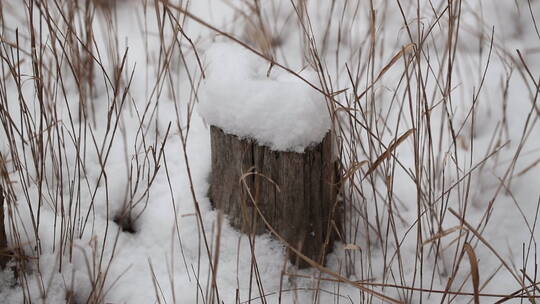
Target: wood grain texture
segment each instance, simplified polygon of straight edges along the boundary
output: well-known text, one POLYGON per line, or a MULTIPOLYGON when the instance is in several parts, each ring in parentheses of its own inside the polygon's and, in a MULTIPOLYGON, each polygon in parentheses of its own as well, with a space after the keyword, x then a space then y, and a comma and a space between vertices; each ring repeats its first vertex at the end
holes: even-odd
MULTIPOLYGON (((259 234, 267 231, 265 225, 255 210, 250 194, 269 223, 286 241, 310 258, 323 264, 326 254, 332 249, 335 236, 335 227, 339 227, 342 210, 336 203, 338 172, 334 163, 331 133, 327 134, 321 143, 308 149, 303 153, 274 151, 251 140, 224 133, 221 129, 211 126, 211 153, 212 171, 210 181, 209 197, 214 207, 222 210, 227 215, 232 226, 246 233, 252 232, 259 234), (333 219, 335 226, 331 225, 333 219), (241 182, 242 178, 246 186, 241 182)), ((291 262, 301 267, 308 266, 290 252, 291 262)))

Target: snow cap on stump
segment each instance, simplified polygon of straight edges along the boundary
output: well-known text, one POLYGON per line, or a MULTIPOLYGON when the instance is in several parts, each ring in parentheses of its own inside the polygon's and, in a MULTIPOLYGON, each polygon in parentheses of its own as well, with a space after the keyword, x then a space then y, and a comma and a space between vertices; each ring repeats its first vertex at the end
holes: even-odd
MULTIPOLYGON (((310 145, 320 143, 330 128, 330 118, 324 96, 304 82, 296 77, 276 68, 268 75, 269 63, 241 46, 229 43, 215 43, 206 53, 206 78, 199 95, 199 111, 208 124, 221 128, 224 132, 244 138, 250 138, 256 140, 258 144, 270 147, 272 150, 302 152, 310 145)), ((314 72, 302 71, 301 75, 315 84, 316 76, 314 72)))

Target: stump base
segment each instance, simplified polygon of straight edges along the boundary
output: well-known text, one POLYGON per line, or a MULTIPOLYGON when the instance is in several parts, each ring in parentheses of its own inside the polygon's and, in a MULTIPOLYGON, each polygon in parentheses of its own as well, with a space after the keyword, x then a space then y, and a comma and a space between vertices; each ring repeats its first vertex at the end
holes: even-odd
MULTIPOLYGON (((338 173, 333 157, 332 140, 330 131, 321 143, 307 149, 304 153, 273 151, 268 147, 258 145, 255 141, 224 133, 221 129, 211 126, 212 168, 209 196, 214 208, 220 209, 227 215, 232 226, 244 232, 260 234, 268 231, 253 204, 254 200, 260 211, 274 230, 290 244, 312 260, 323 264, 326 254, 332 249, 336 230, 340 229, 341 208, 336 204, 338 173)), ((300 267, 310 266, 290 251, 289 255, 291 262, 300 267)))

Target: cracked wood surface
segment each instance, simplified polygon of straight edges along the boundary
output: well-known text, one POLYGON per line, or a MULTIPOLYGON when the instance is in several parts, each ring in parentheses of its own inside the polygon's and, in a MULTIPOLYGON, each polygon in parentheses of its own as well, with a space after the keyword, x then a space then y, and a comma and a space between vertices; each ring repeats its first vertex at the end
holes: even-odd
MULTIPOLYGON (((210 179, 209 196, 213 206, 223 211, 227 216, 232 226, 246 233, 253 232, 260 234, 267 231, 265 225, 258 215, 253 205, 254 200, 269 224, 290 244, 310 258, 323 264, 325 256, 332 248, 335 237, 335 230, 339 225, 342 212, 336 201, 338 172, 334 162, 331 133, 329 132, 319 144, 306 149, 304 153, 273 151, 268 147, 259 145, 253 140, 240 138, 234 135, 224 133, 220 128, 211 125, 211 155, 212 171, 210 179), (331 225, 333 218, 335 225, 331 225)), ((308 266, 289 252, 291 262, 301 267, 308 266)))

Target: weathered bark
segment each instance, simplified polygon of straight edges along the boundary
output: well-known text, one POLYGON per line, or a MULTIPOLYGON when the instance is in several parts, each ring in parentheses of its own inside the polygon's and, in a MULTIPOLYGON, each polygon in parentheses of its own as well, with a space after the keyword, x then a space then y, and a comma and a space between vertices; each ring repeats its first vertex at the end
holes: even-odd
POLYGON ((3 189, 1 185, 0 186, 0 269, 4 269, 9 259, 7 244, 7 239, 5 230, 4 215, 4 205, 5 199, 3 189))
MULTIPOLYGON (((221 129, 211 126, 212 170, 209 195, 214 207, 222 210, 227 215, 232 226, 245 232, 263 233, 267 230, 264 223, 258 214, 253 204, 254 200, 267 221, 288 243, 316 262, 324 263, 324 257, 332 248, 335 235, 335 228, 340 226, 341 209, 336 204, 337 186, 336 182, 337 172, 333 157, 331 132, 327 134, 321 143, 308 149, 303 153, 274 151, 251 140, 224 133, 221 129)), ((301 267, 309 266, 290 251, 290 261, 301 267)))

